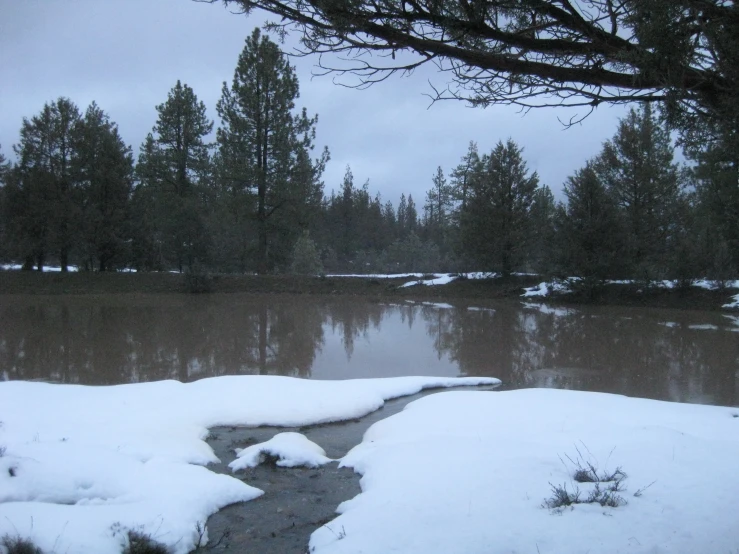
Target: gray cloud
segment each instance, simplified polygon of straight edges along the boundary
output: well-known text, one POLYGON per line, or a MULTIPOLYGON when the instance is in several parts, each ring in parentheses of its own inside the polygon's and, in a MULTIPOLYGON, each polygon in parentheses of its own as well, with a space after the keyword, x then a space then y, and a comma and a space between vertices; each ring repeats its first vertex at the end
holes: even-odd
MULTIPOLYGON (((66 95, 84 109, 93 99, 110 114, 135 152, 155 122, 156 110, 178 78, 190 85, 206 104, 210 118, 216 119, 215 107, 223 81, 230 81, 245 37, 264 20, 258 15, 246 17, 229 13, 223 6, 179 0, 0 0, 0 143, 6 155, 11 155, 11 145, 17 142, 22 118, 38 114, 44 103, 66 95)), ((397 77, 362 91, 335 86, 330 76, 310 79, 315 58, 294 58, 301 86, 300 105, 319 115, 318 146, 328 145, 333 156, 325 174, 326 192, 339 187, 347 164, 351 165, 357 186, 369 178, 371 190, 396 203, 401 193, 412 194, 420 208, 436 167, 441 165, 447 173, 458 163, 471 139, 477 142, 482 152, 489 151, 497 141, 512 138, 525 148, 525 159, 558 196, 565 178, 600 150, 601 143, 612 135, 625 109, 602 106, 581 125, 565 130, 556 118, 566 119, 573 114, 559 110, 537 110, 523 116, 510 106, 474 110, 458 102, 441 102, 428 107, 429 79, 441 86, 445 79, 430 66, 407 78, 397 77)))

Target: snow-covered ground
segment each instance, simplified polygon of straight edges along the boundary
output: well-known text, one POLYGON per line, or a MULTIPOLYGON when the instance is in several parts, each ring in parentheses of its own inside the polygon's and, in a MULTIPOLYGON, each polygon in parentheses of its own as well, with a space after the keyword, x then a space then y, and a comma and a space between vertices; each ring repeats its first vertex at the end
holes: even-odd
MULTIPOLYGON (((362 493, 338 506, 339 517, 313 532, 309 547, 317 554, 400 552, 405 554, 519 552, 546 553, 726 553, 739 551, 736 499, 739 495, 736 461, 739 457, 739 408, 679 404, 598 393, 545 389, 497 392, 445 392, 416 400, 400 413, 374 424, 340 463, 362 474, 362 493), (546 507, 555 487, 586 500, 597 485, 575 480, 576 471, 592 467, 600 477, 625 474, 612 494, 616 508, 588 502, 558 508, 546 507)), ((46 552, 119 554, 128 528, 149 535, 176 553, 188 552, 198 540, 197 530, 213 512, 230 503, 256 498, 263 492, 235 478, 210 472, 205 465, 216 460, 205 440, 209 427, 224 425, 305 425, 359 417, 380 407, 385 400, 429 387, 498 383, 496 379, 411 378, 317 381, 271 376, 217 377, 187 384, 172 381, 103 387, 20 382, 0 382, 0 445, 6 448, 0 460, 0 535, 29 537, 46 552)), ((279 457, 278 466, 319 465, 329 461, 321 447, 298 433, 279 433, 269 441, 240 450, 231 466, 234 472, 261 462, 266 454, 279 457)), ((617 481, 597 484, 606 493, 617 481)))
MULTIPOLYGON (((408 554, 450 553, 480 554, 519 552, 555 554, 602 553, 729 553, 739 551, 736 499, 739 495, 736 460, 739 456, 739 409, 671 403, 596 393, 543 389, 498 392, 451 392, 430 396, 409 404, 403 412, 372 425, 363 439, 341 462, 362 474, 362 494, 340 505, 338 518, 313 533, 310 551, 319 554, 402 552, 408 554), (594 491, 595 484, 575 482, 578 465, 587 471, 591 463, 600 478, 619 469, 627 476, 619 483, 615 508, 587 502, 552 510, 543 504, 553 496, 552 487, 565 487, 570 494, 579 491, 581 501, 594 491)), ((615 485, 613 481, 598 485, 602 492, 615 485)))
MULTIPOLYGON (((579 280, 577 277, 570 277, 563 280, 545 281, 538 284, 538 285, 526 288, 521 296, 524 297, 546 297, 553 294, 565 294, 571 291, 571 284, 579 280)), ((719 288, 719 282, 704 279, 692 281, 691 286, 708 290, 715 290, 719 288)), ((668 289, 674 289, 677 285, 676 281, 664 280, 651 283, 652 287, 668 289)), ((605 284, 626 285, 633 284, 637 281, 629 280, 608 280, 605 284)), ((724 308, 739 308, 739 295, 733 296, 733 302, 723 305, 724 308)), ((739 280, 732 280, 724 283, 724 288, 734 288, 739 289, 739 280)))
MULTIPOLYGON (((229 476, 216 474, 202 466, 218 460, 205 441, 209 427, 224 425, 257 425, 300 426, 360 417, 381 407, 386 399, 415 393, 423 388, 500 383, 497 379, 412 377, 334 381, 314 381, 274 376, 240 376, 205 379, 189 384, 169 381, 102 387, 10 381, 0 383, 0 535, 28 537, 45 552, 67 553, 120 553, 126 530, 139 531, 166 545, 175 553, 189 552, 198 541, 197 525, 202 527, 208 516, 229 503, 254 499, 263 492, 229 476)), ((263 448, 293 461, 311 451, 297 437, 282 438, 263 448)), ((314 448, 312 460, 320 455, 314 448)))
MULTIPOLYGON (((9 271, 21 270, 23 265, 17 264, 0 264, 0 270, 9 271)), ((43 272, 61 272, 61 267, 57 266, 43 266, 42 268, 43 272)), ((77 272, 79 267, 75 266, 68 266, 68 271, 73 272, 77 272)))

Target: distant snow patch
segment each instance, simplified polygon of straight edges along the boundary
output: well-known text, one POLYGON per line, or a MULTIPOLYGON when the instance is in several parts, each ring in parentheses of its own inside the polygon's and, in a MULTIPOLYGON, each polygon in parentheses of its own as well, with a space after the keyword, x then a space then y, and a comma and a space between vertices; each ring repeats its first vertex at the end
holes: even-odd
POLYGON ((457 279, 458 277, 457 275, 447 274, 434 274, 434 277, 431 279, 420 279, 413 281, 407 282, 399 287, 402 288, 420 285, 430 286, 437 285, 442 285, 447 284, 457 279))
POLYGON ((734 309, 739 309, 739 294, 732 296, 732 301, 722 306, 723 308, 734 309))
POLYGON ((689 325, 688 329, 697 330, 717 330, 720 328, 716 325, 712 324, 692 324, 694 325, 689 325))
POLYGON ((532 287, 526 288, 524 293, 520 296, 525 297, 546 297, 553 293, 563 294, 572 292, 571 287, 571 282, 578 280, 577 278, 569 278, 566 280, 558 280, 546 282, 542 282, 538 285, 532 287))

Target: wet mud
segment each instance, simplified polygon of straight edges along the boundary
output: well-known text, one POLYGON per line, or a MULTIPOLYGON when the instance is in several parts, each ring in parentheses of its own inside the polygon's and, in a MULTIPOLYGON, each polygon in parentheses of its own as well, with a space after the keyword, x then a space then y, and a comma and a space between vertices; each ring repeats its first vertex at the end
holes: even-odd
MULTIPOLYGON (((208 521, 209 544, 203 551, 258 554, 303 554, 307 552, 311 533, 323 525, 331 527, 338 505, 360 493, 360 476, 350 468, 339 468, 337 461, 318 468, 284 468, 266 464, 232 474, 228 464, 236 458, 234 449, 266 441, 278 433, 288 431, 299 432, 325 449, 328 458, 341 458, 353 447, 360 443, 365 432, 373 423, 399 412, 410 402, 441 390, 432 390, 386 402, 383 408, 357 420, 305 427, 260 427, 256 428, 236 427, 213 428, 208 443, 222 462, 208 466, 212 471, 232 475, 264 491, 264 495, 252 501, 230 505, 210 517, 208 521)), ((485 386, 468 390, 486 390, 485 386)), ((335 529, 338 535, 342 529, 335 529)))

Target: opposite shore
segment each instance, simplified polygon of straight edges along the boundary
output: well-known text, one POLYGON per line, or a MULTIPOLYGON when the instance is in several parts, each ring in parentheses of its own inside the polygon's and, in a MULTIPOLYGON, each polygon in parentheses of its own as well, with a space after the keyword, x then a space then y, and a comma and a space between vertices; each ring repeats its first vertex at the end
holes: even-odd
POLYGON ((693 286, 671 289, 643 286, 639 284, 610 284, 591 291, 584 290, 542 297, 521 297, 526 288, 533 287, 545 279, 541 276, 529 275, 517 275, 506 278, 478 279, 456 279, 446 284, 429 286, 421 285, 401 287, 414 279, 409 277, 320 277, 289 275, 203 275, 195 277, 176 273, 94 273, 90 272, 48 273, 16 271, 0 271, 0 295, 89 295, 124 294, 186 294, 193 290, 200 292, 221 294, 236 293, 360 296, 374 300, 483 300, 514 299, 571 305, 582 304, 626 306, 718 311, 738 293, 735 289, 707 289, 693 286))

